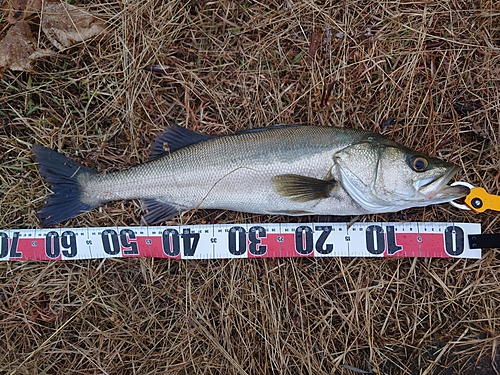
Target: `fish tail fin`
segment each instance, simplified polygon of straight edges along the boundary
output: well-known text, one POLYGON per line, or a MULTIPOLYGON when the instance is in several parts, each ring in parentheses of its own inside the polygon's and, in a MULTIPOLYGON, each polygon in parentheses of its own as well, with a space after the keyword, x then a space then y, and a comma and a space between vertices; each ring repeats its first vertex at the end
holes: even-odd
POLYGON ((81 188, 81 184, 78 177, 84 174, 94 174, 97 172, 85 167, 81 166, 64 156, 51 149, 38 145, 34 145, 32 151, 38 164, 39 169, 46 182, 51 185, 53 194, 49 195, 45 204, 38 213, 38 217, 42 226, 49 226, 66 220, 76 216, 79 214, 92 209, 97 206, 84 203, 81 199, 82 192, 81 188))

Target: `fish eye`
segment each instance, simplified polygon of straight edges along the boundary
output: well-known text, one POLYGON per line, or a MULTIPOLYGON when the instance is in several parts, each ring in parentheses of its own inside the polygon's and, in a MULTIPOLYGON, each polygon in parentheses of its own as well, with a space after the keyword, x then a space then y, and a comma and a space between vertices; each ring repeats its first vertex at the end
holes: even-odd
POLYGON ((410 165, 413 170, 417 172, 421 172, 425 171, 428 167, 429 164, 427 159, 425 157, 419 156, 413 156, 410 161, 410 165))

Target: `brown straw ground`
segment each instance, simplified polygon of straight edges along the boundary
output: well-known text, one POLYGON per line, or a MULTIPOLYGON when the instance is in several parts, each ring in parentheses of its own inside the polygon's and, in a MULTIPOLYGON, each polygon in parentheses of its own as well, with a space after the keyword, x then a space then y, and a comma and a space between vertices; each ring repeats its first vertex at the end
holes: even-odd
MULTIPOLYGON (((464 168, 457 178, 500 194, 500 7, 495 0, 403 1, 225 1, 136 0, 113 2, 76 2, 99 15, 108 25, 107 36, 74 46, 59 55, 36 62, 31 73, 6 71, 0 82, 0 229, 39 227, 36 213, 48 193, 30 154, 30 144, 48 145, 99 171, 115 170, 145 161, 152 137, 171 122, 205 133, 220 134, 278 123, 310 123, 358 128, 379 132, 418 150, 453 162, 464 168), (155 65, 156 73, 144 69, 155 65)), ((488 249, 481 260, 367 259, 184 261, 140 259, 57 262, 0 262, 0 374, 427 374, 500 374, 500 250, 488 249)), ((435 221, 480 222, 485 233, 500 233, 499 213, 492 212, 475 215, 442 205, 363 217, 362 221, 435 221)), ((142 213, 139 201, 110 203, 60 225, 69 226, 139 225, 142 213)), ((318 219, 265 216, 218 211, 196 211, 173 219, 166 224, 308 221, 318 219)), ((41 47, 49 47, 34 18, 31 23, 41 47)), ((1 21, 0 32, 3 37, 8 25, 1 21)))

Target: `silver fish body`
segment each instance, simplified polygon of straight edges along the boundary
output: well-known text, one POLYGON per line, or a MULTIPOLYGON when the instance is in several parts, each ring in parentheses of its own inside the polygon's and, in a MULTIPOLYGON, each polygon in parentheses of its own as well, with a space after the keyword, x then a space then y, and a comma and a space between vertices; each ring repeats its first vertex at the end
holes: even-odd
POLYGON ((51 160, 50 153, 58 158, 62 156, 39 146, 33 149, 42 173, 53 187, 54 195, 40 213, 42 224, 50 225, 109 201, 141 198, 148 213, 144 219, 149 223, 155 223, 190 209, 222 209, 261 214, 310 215, 352 215, 398 211, 410 207, 447 202, 466 195, 469 190, 461 186, 451 187, 445 186, 457 170, 455 166, 437 159, 422 155, 379 135, 358 130, 330 127, 292 126, 271 127, 222 137, 204 136, 179 127, 169 128, 155 140, 153 160, 118 172, 99 174, 82 167, 70 174, 74 183, 73 198, 66 192, 59 191, 59 197, 64 192, 67 205, 72 198, 76 212, 57 212, 54 203, 61 205, 57 198, 57 176, 51 175, 50 167, 57 161, 51 160))

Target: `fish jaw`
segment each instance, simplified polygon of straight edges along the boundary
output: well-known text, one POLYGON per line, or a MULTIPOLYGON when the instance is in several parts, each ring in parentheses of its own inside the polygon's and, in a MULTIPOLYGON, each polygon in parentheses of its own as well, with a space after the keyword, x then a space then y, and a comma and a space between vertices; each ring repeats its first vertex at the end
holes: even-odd
POLYGON ((446 185, 460 169, 458 166, 452 166, 447 172, 428 183, 421 186, 418 190, 419 194, 426 199, 433 202, 441 202, 439 203, 447 202, 464 197, 469 194, 470 190, 468 187, 460 185, 454 186, 446 185))

